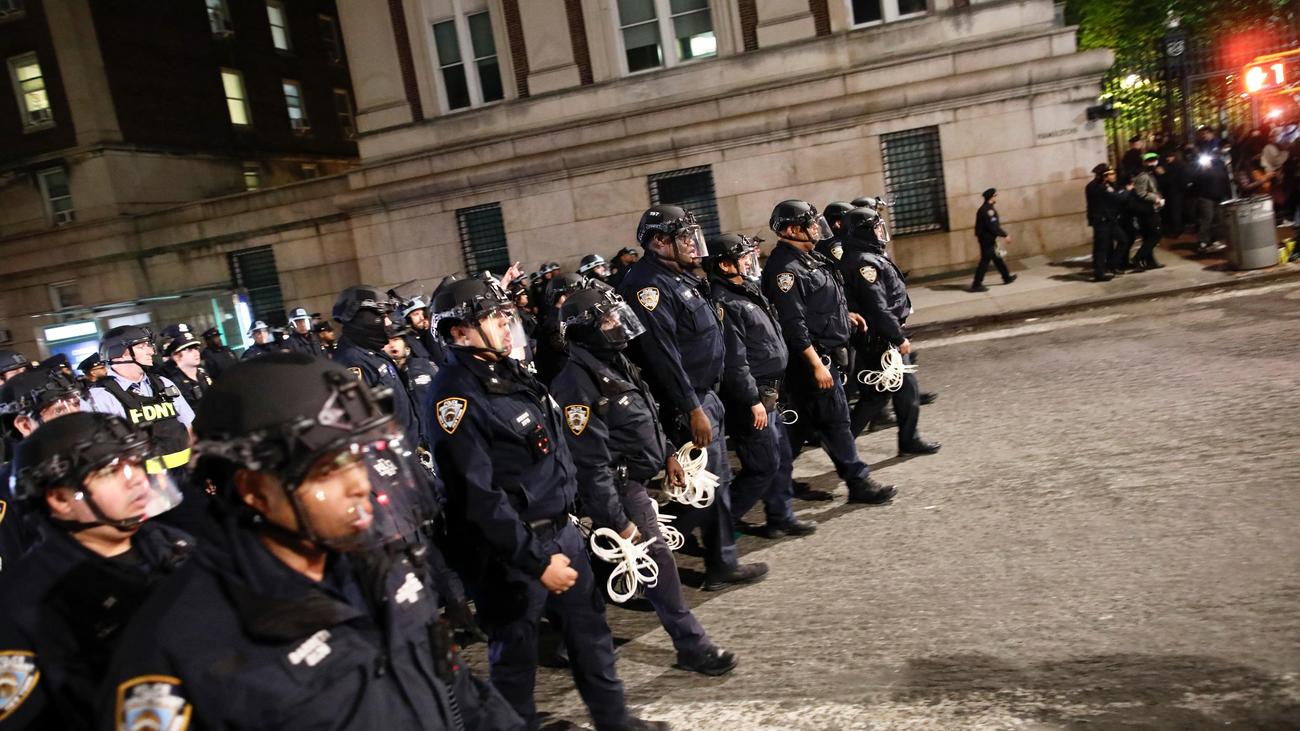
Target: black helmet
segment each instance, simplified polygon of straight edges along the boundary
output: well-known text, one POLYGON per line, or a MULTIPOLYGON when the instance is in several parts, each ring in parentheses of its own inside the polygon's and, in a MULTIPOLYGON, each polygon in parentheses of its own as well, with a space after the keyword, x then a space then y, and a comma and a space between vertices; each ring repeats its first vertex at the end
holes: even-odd
POLYGON ((587 280, 584 276, 574 273, 564 273, 556 276, 547 283, 545 291, 545 298, 547 306, 554 307, 559 298, 576 291, 585 286, 587 280))
POLYGON ((639 252, 636 248, 630 247, 623 247, 616 253, 615 258, 621 257, 625 255, 629 255, 639 257, 639 252))
POLYGON ((96 520, 86 525, 105 524, 128 530, 146 519, 178 505, 182 496, 165 472, 150 474, 146 468, 152 450, 148 435, 120 417, 95 412, 79 412, 66 415, 43 425, 18 444, 14 460, 11 486, 14 496, 27 503, 41 505, 34 513, 45 511, 43 498, 48 490, 58 487, 72 488, 80 493, 96 520), (87 480, 91 475, 108 469, 117 470, 130 482, 139 481, 149 487, 148 501, 134 515, 111 517, 104 514, 95 499, 87 480))
POLYGON ((58 368, 39 367, 14 376, 6 381, 0 388, 0 414, 34 416, 47 407, 60 400, 79 397, 81 393, 81 384, 58 368))
POLYGON ((852 237, 869 243, 878 244, 884 244, 883 231, 883 221, 878 211, 869 207, 857 207, 848 212, 845 217, 845 230, 852 237))
POLYGON ((388 313, 394 310, 395 304, 389 296, 381 292, 378 288, 366 285, 355 285, 345 289, 338 295, 332 309, 332 318, 342 323, 350 322, 360 310, 371 310, 381 313, 388 313))
POLYGON ((762 239, 754 239, 738 234, 722 234, 709 239, 708 243, 712 259, 721 259, 731 261, 737 261, 746 254, 757 249, 762 239))
POLYGON ((153 333, 147 328, 131 325, 126 325, 113 328, 106 332, 100 342, 99 351, 101 358, 109 364, 130 348, 138 344, 153 342, 153 333))
POLYGON ((30 367, 30 363, 22 354, 15 351, 0 349, 0 375, 6 375, 11 371, 30 367))
POLYGON ((830 224, 840 223, 843 227, 843 218, 846 213, 854 207, 848 203, 840 201, 835 201, 826 205, 823 214, 830 224))
POLYGON ((566 339, 570 339, 596 350, 623 350, 631 339, 645 332, 644 326, 633 311, 613 289, 603 285, 593 285, 573 292, 560 308, 560 319, 566 339))
POLYGON ((602 266, 607 266, 606 260, 598 254, 588 254, 581 259, 580 264, 577 270, 579 274, 588 275, 593 275, 593 271, 602 266))
POLYGON ((561 268, 558 262, 551 261, 543 264, 540 268, 539 273, 543 275, 549 273, 557 271, 561 268))
MULTIPOLYGON (((451 345, 450 329, 454 324, 478 328, 485 341, 490 344, 490 340, 482 330, 480 323, 483 318, 499 313, 513 313, 513 300, 495 281, 472 278, 446 281, 435 292, 432 306, 432 327, 446 344, 451 345)), ((489 347, 486 351, 503 355, 509 350, 502 347, 489 347)))
POLYGON ((430 514, 429 506, 422 501, 410 469, 411 452, 380 396, 342 366, 301 353, 275 353, 236 364, 217 381, 200 406, 194 422, 197 482, 211 482, 233 503, 240 504, 230 486, 239 468, 274 474, 292 501, 298 521, 297 536, 334 548, 357 549, 408 537, 430 514), (345 534, 314 524, 302 501, 323 499, 316 494, 302 496, 301 485, 318 474, 328 475, 363 465, 370 489, 368 495, 347 509, 357 520, 345 534))
POLYGON ((794 226, 801 229, 810 229, 817 226, 820 239, 829 238, 833 235, 825 218, 820 216, 815 206, 801 200, 791 199, 777 204, 773 209, 769 223, 770 229, 779 234, 782 230, 789 226, 794 226))
POLYGON ((659 204, 651 207, 644 212, 638 224, 636 232, 636 239, 643 247, 647 246, 654 233, 661 233, 670 236, 674 236, 683 229, 696 223, 694 216, 683 208, 675 205, 659 204))

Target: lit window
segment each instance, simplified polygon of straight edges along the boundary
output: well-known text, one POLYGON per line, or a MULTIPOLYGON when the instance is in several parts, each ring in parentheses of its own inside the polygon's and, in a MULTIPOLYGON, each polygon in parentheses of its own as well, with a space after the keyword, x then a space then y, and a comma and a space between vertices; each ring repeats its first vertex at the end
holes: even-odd
POLYGON ((55 168, 43 171, 38 174, 41 190, 46 203, 48 214, 53 225, 63 225, 75 221, 75 214, 72 201, 67 170, 63 168, 55 168))
POLYGON ((433 24, 434 40, 448 109, 453 110, 498 101, 504 98, 504 93, 490 15, 487 11, 463 16, 433 24))
POLYGON ((339 124, 344 137, 351 139, 356 136, 355 122, 349 92, 344 89, 334 89, 333 96, 339 124))
POLYGON ((709 0, 618 0, 618 16, 627 72, 632 73, 717 55, 717 40, 713 28, 709 0), (663 38, 671 38, 672 42, 664 45, 663 38))
POLYGON ((224 92, 226 98, 228 111, 232 125, 247 126, 251 124, 251 116, 243 82, 242 75, 239 71, 228 69, 222 69, 221 73, 224 92))
POLYGON ((849 0, 850 9, 853 25, 866 25, 893 21, 918 16, 928 12, 927 0, 849 0))
POLYGON ((230 19, 230 14, 226 0, 205 0, 210 29, 213 34, 219 36, 225 36, 233 34, 233 25, 230 19))
POLYGON ((246 191, 255 191, 261 189, 261 170, 260 165, 256 162, 245 162, 243 165, 243 179, 246 191))
POLYGON ((30 53, 9 59, 9 70, 16 96, 20 101, 20 110, 22 115, 24 129, 38 129, 53 126, 53 115, 42 69, 35 53, 30 53))
POLYGON ((276 49, 286 51, 291 50, 290 36, 289 34, 287 16, 283 2, 279 0, 267 0, 267 11, 273 44, 276 49))
POLYGON ((318 18, 322 41, 325 48, 327 58, 334 63, 340 63, 343 57, 342 52, 342 45, 335 17, 321 14, 318 18))
POLYGON ((282 84, 290 126, 293 131, 300 133, 306 133, 310 131, 310 124, 306 113, 300 84, 296 81, 284 80, 282 84))

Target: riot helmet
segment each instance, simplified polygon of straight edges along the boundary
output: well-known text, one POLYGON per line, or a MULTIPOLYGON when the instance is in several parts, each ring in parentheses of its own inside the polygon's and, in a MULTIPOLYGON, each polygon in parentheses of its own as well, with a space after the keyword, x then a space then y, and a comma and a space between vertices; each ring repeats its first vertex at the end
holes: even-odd
POLYGON ((433 326, 441 339, 447 346, 504 357, 523 346, 523 328, 515 314, 514 305, 508 294, 494 282, 471 278, 444 283, 435 294, 431 309, 433 326), (482 346, 456 342, 450 330, 455 326, 475 329, 483 342, 482 346))
POLYGON ((573 273, 564 273, 556 276, 547 283, 545 291, 545 303, 547 307, 552 308, 558 307, 560 299, 584 287, 587 281, 582 275, 573 273))
POLYGON ((593 286, 578 290, 569 296, 559 310, 564 336, 593 350, 618 351, 624 350, 632 339, 645 332, 644 325, 619 294, 606 287, 593 286))
POLYGON ((577 270, 579 274, 598 279, 602 281, 609 276, 609 269, 608 264, 605 259, 598 254, 589 254, 583 257, 577 270))
POLYGON ((662 257, 671 259, 683 266, 690 266, 709 255, 707 244, 702 230, 693 214, 679 206, 659 204, 651 207, 644 212, 639 222, 636 233, 637 240, 646 250, 650 251, 656 234, 662 234, 670 240, 672 249, 672 257, 662 257))
POLYGON ((804 232, 805 238, 792 240, 815 244, 817 241, 831 238, 833 233, 825 217, 819 215, 816 207, 804 201, 792 199, 777 204, 772 212, 769 224, 771 230, 779 235, 788 227, 793 227, 800 231, 804 232))
POLYGON ((133 364, 143 369, 153 367, 156 353, 152 332, 148 328, 132 325, 114 327, 104 334, 100 342, 99 351, 101 357, 110 367, 122 364, 133 364), (142 357, 148 362, 141 362, 142 357))
POLYGON ((854 207, 848 203, 840 201, 834 201, 825 206, 823 214, 834 232, 842 232, 844 229, 844 223, 843 219, 845 214, 854 207))
POLYGON ((29 426, 21 426, 28 431, 55 418, 80 411, 80 404, 83 393, 79 382, 59 369, 37 368, 26 371, 11 378, 0 387, 0 420, 8 437, 18 439, 22 436, 14 422, 20 417, 25 417, 29 426))
POLYGON ((883 246, 887 241, 883 219, 876 210, 868 207, 859 207, 851 210, 845 217, 845 225, 848 235, 855 239, 874 246, 883 246))
POLYGON ((761 278, 761 266, 759 262, 759 244, 763 242, 761 238, 751 238, 738 234, 723 234, 710 239, 709 246, 712 255, 710 259, 711 265, 716 272, 717 261, 726 261, 731 263, 737 268, 737 274, 752 282, 758 282, 761 278))
POLYGON ((22 354, 15 351, 0 349, 0 384, 17 372, 20 372, 30 367, 30 363, 22 354))

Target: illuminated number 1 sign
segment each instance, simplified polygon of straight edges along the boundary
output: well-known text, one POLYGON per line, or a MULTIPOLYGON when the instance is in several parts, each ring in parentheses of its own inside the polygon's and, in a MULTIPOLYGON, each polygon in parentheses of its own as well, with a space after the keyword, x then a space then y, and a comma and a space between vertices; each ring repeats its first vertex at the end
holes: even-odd
POLYGON ((1287 69, 1284 60, 1265 65, 1257 65, 1248 67, 1245 74, 1245 83, 1247 92, 1254 93, 1266 90, 1284 87, 1287 83, 1287 69))

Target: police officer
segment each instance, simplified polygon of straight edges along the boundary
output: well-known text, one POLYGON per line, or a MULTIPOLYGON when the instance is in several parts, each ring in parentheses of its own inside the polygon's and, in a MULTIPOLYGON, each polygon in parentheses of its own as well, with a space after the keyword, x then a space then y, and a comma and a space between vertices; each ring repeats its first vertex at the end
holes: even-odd
POLYGON ((554 276, 546 285, 545 298, 537 326, 534 332, 535 348, 533 361, 539 378, 548 385, 564 366, 568 356, 561 325, 560 307, 570 294, 582 288, 586 283, 584 276, 576 273, 565 273, 554 276))
POLYGON ((183 532, 147 519, 177 504, 181 496, 166 474, 151 475, 144 467, 151 449, 147 435, 116 416, 74 412, 39 427, 19 445, 14 465, 14 487, 27 515, 40 524, 43 541, 9 568, 0 581, 0 672, 9 687, 0 697, 0 718, 5 728, 58 729, 92 729, 95 705, 102 677, 126 624, 163 578, 173 573, 189 552, 193 541, 183 532))
POLYGON ((128 629, 107 677, 111 703, 99 709, 100 718, 121 731, 143 727, 146 718, 164 729, 184 727, 186 718, 213 729, 521 729, 522 725, 489 686, 467 674, 438 617, 439 597, 422 557, 420 529, 435 509, 420 488, 410 463, 409 445, 369 388, 333 362, 296 353, 282 353, 239 364, 217 383, 196 421, 196 478, 214 487, 213 524, 181 575, 161 588, 128 629))
POLYGON ((337 349, 338 345, 337 341, 338 337, 330 324, 325 321, 320 321, 314 324, 313 329, 321 343, 323 351, 326 357, 332 358, 334 353, 337 349))
POLYGON ((187 329, 171 340, 164 350, 166 360, 160 370, 160 374, 167 377, 177 386, 185 400, 193 410, 197 408, 205 392, 212 386, 212 380, 201 365, 200 341, 187 329))
POLYGON ((605 259, 598 254, 592 254, 585 255, 581 260, 577 272, 585 277, 601 281, 606 282, 610 276, 609 267, 605 259))
POLYGON ((860 458, 850 428, 848 408, 840 369, 848 365, 848 343, 853 326, 862 329, 865 325, 859 315, 848 312, 843 285, 834 263, 813 250, 817 241, 830 237, 829 226, 812 205, 798 199, 780 202, 771 213, 770 228, 781 238, 769 257, 762 276, 762 291, 775 307, 791 357, 785 384, 799 414, 791 447, 797 456, 808 434, 816 431, 840 478, 848 484, 850 502, 877 504, 889 501, 896 492, 894 486, 880 484, 871 477, 869 467, 860 458))
POLYGON ((27 358, 20 353, 10 350, 0 349, 0 384, 2 384, 9 378, 28 369, 32 363, 27 358))
POLYGON ((438 369, 430 360, 417 354, 412 344, 419 341, 407 326, 395 324, 388 330, 388 341, 382 350, 392 360, 404 385, 410 394, 420 426, 422 435, 431 435, 434 424, 433 419, 433 400, 432 383, 438 369))
POLYGON ((843 253, 842 244, 844 233, 844 226, 843 217, 852 207, 849 203, 835 201, 826 205, 823 214, 830 226, 831 237, 818 241, 814 248, 817 252, 834 261, 839 261, 843 253))
MULTIPOLYGON (((901 272, 892 260, 885 256, 882 239, 883 223, 876 211, 865 207, 852 210, 846 217, 845 255, 840 263, 850 307, 866 321, 867 329, 858 360, 859 369, 874 371, 882 368, 882 355, 891 348, 897 348, 905 363, 911 363, 912 346, 903 327, 912 307, 901 272)), ((940 443, 923 440, 917 432, 920 401, 920 391, 915 375, 908 373, 903 376, 901 389, 893 392, 880 391, 872 387, 864 387, 851 419, 854 433, 859 433, 888 400, 892 400, 898 423, 898 448, 900 454, 933 454, 939 450, 940 443)))
POLYGON ((1116 173, 1108 164, 1102 163, 1093 168, 1094 179, 1085 186, 1087 220, 1093 231, 1093 246, 1092 255, 1093 281, 1102 282, 1111 280, 1114 276, 1107 271, 1116 264, 1118 252, 1123 252, 1125 259, 1131 242, 1119 225, 1125 210, 1125 194, 1115 188, 1116 173))
POLYGON ((257 319, 250 328, 249 336, 253 338, 253 344, 247 347, 241 356, 241 360, 246 360, 277 352, 285 352, 289 349, 277 339, 270 326, 263 321, 257 319))
POLYGON ((544 303, 546 299, 546 292, 548 284, 554 277, 558 275, 560 267, 557 262, 551 261, 543 264, 539 269, 530 286, 530 296, 533 301, 539 303, 544 303))
POLYGON ((238 362, 239 358, 231 349, 224 344, 220 330, 216 327, 211 327, 203 333, 204 347, 201 353, 201 357, 204 369, 213 380, 217 379, 227 370, 238 362))
POLYGON ((674 558, 660 531, 656 508, 644 485, 664 470, 666 479, 680 485, 684 473, 662 431, 657 408, 638 370, 623 354, 629 342, 644 332, 644 327, 620 296, 605 288, 589 287, 571 295, 561 309, 571 357, 553 384, 553 393, 564 410, 565 436, 572 450, 582 507, 596 528, 607 528, 636 543, 654 537, 647 550, 659 569, 657 585, 643 589, 677 650, 678 668, 713 676, 725 674, 736 666, 735 655, 714 645, 686 603, 674 558))
POLYGON ((403 430, 410 445, 426 446, 428 435, 423 434, 414 401, 401 378, 395 363, 384 351, 391 322, 389 315, 394 309, 394 302, 376 288, 365 285, 356 285, 343 290, 338 296, 332 310, 333 319, 341 323, 343 332, 332 360, 351 371, 356 379, 373 388, 387 387, 393 391, 392 406, 397 423, 403 430))
POLYGON ((435 462, 448 491, 450 543, 463 549, 457 559, 474 596, 478 615, 490 638, 491 680, 533 730, 538 724, 534 696, 539 622, 545 610, 558 615, 577 686, 598 730, 665 728, 633 718, 626 707, 623 686, 615 671, 612 639, 582 537, 567 516, 575 501, 575 472, 563 433, 563 419, 545 387, 508 354, 515 349, 516 330, 509 296, 493 281, 463 279, 444 284, 435 294, 432 307, 438 334, 449 345, 449 360, 435 378, 437 428, 433 442, 435 462))
POLYGON ((82 381, 88 386, 93 384, 98 380, 107 376, 107 367, 103 362, 97 351, 83 359, 78 365, 78 369, 82 375, 82 381))
POLYGON ((313 320, 313 315, 308 313, 304 308, 299 307, 290 311, 288 317, 291 328, 286 343, 289 350, 303 353, 312 357, 325 357, 325 351, 312 326, 313 320))
POLYGON ((1018 276, 1010 273, 1003 259, 998 253, 997 238, 1010 239, 1009 234, 1001 227, 999 215, 995 207, 997 200, 997 191, 993 187, 982 192, 983 203, 977 212, 974 230, 980 249, 981 257, 974 276, 974 280, 970 290, 975 293, 988 291, 982 282, 990 264, 995 265, 1005 284, 1011 284, 1018 276))
POLYGON ((610 276, 607 283, 616 288, 620 286, 621 282, 627 271, 639 258, 639 251, 635 248, 630 246, 621 248, 612 259, 610 263, 610 276))
POLYGON ((708 252, 702 232, 693 215, 676 205, 654 205, 642 214, 636 236, 647 254, 629 269, 619 291, 646 327, 647 335, 637 340, 630 353, 646 375, 663 409, 664 425, 678 443, 692 442, 697 448, 708 450, 707 469, 720 479, 712 504, 703 509, 671 505, 672 511, 680 514, 677 525, 684 533, 699 525, 705 550, 706 590, 719 590, 731 584, 759 581, 768 571, 764 563, 739 566, 734 539, 729 485, 731 476, 724 445, 724 409, 716 390, 722 378, 725 350, 721 326, 715 309, 706 296, 707 284, 693 273, 708 252))
MULTIPOLYGON (((40 426, 61 416, 79 412, 81 408, 81 390, 78 382, 57 371, 45 368, 35 368, 12 377, 0 387, 0 423, 3 429, 4 453, 11 456, 16 450, 16 446, 40 426)), ((38 540, 39 536, 23 518, 23 508, 10 492, 10 480, 13 462, 9 461, 0 466, 0 573, 12 566, 24 552, 38 540)))
POLYGON ((403 319, 412 332, 412 337, 408 339, 408 344, 416 356, 429 360, 436 366, 444 362, 446 355, 443 347, 430 326, 427 303, 423 297, 416 296, 402 304, 400 313, 403 319))
POLYGON ((722 391, 727 417, 727 432, 742 467, 731 484, 733 522, 738 524, 758 500, 763 500, 766 524, 757 531, 767 539, 788 535, 803 535, 815 532, 816 522, 796 519, 791 508, 793 452, 776 403, 788 363, 788 353, 774 309, 760 291, 761 271, 758 260, 758 241, 734 234, 726 234, 709 241, 711 295, 721 318, 726 344, 726 361, 722 391))

